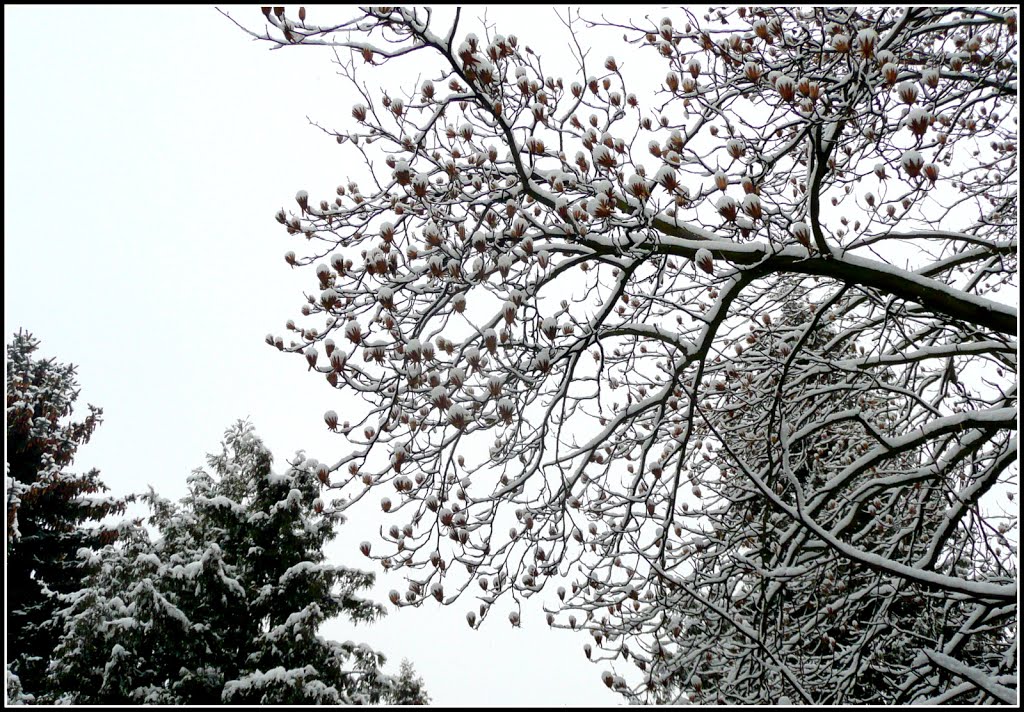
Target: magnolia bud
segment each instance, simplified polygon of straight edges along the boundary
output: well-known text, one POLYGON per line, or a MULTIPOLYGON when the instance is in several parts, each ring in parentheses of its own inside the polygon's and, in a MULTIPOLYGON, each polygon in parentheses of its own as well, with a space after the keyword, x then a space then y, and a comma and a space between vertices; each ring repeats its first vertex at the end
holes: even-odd
POLYGON ((810 231, 808 225, 803 222, 796 222, 791 225, 791 231, 798 242, 806 247, 810 246, 810 231))
POLYGON ((695 263, 704 271, 709 274, 713 274, 713 256, 711 252, 705 248, 701 248, 697 252, 694 258, 695 263))

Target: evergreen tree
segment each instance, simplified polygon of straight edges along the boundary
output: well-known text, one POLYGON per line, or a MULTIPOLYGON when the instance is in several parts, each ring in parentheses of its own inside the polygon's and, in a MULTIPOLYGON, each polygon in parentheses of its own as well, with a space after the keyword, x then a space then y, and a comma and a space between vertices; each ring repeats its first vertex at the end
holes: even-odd
POLYGON ((400 668, 399 674, 395 682, 395 688, 390 700, 393 704, 404 705, 430 705, 430 697, 426 692, 422 678, 416 675, 413 666, 407 659, 403 659, 400 668))
POLYGON ((81 421, 70 420, 79 391, 75 366, 37 357, 39 342, 31 334, 19 330, 7 348, 7 596, 7 674, 17 680, 19 693, 29 700, 39 693, 47 663, 58 640, 59 630, 50 624, 59 605, 52 593, 69 594, 78 589, 84 573, 76 554, 81 547, 97 548, 116 534, 96 524, 106 515, 124 511, 125 501, 97 495, 107 490, 95 469, 81 475, 67 471, 81 445, 87 443, 102 419, 102 409, 89 405, 89 414, 81 421))
POLYGON ((299 455, 284 475, 271 472, 272 456, 247 423, 239 422, 227 431, 221 454, 208 456, 208 470, 197 470, 189 479, 189 494, 177 505, 148 492, 154 538, 141 528, 94 555, 96 573, 87 580, 85 592, 67 598, 65 636, 50 674, 58 699, 78 704, 154 703, 171 704, 352 704, 427 699, 410 667, 396 680, 383 673, 384 656, 364 645, 326 640, 316 634, 322 622, 339 615, 368 623, 383 614, 383 608, 356 595, 372 585, 374 575, 324 563, 323 546, 334 537, 335 514, 319 499, 318 464, 299 455))

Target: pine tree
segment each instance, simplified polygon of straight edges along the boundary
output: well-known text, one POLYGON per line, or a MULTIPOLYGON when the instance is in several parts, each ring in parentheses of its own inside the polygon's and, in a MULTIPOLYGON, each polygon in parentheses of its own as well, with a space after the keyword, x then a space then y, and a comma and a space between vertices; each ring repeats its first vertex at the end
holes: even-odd
POLYGON ((50 593, 69 594, 79 587, 84 571, 75 553, 82 547, 96 548, 117 534, 96 524, 107 515, 124 511, 125 501, 97 495, 107 490, 95 469, 81 475, 67 471, 81 445, 87 443, 102 419, 102 409, 89 405, 89 414, 81 421, 70 420, 79 391, 75 366, 36 357, 39 341, 21 329, 7 347, 7 658, 8 674, 17 678, 20 692, 29 700, 40 692, 47 663, 58 640, 59 630, 50 624, 59 605, 50 593))
POLYGON ((395 681, 394 690, 388 701, 392 704, 401 705, 430 705, 430 697, 426 692, 422 678, 417 675, 412 665, 407 659, 402 659, 399 674, 395 681))
POLYGON ((322 622, 339 615, 368 623, 383 614, 383 608, 356 595, 372 585, 374 575, 324 563, 323 546, 335 536, 333 511, 320 500, 316 462, 298 455, 284 475, 271 472, 272 456, 247 423, 240 422, 228 430, 220 454, 208 456, 208 470, 196 470, 188 480, 189 494, 177 505, 151 491, 144 497, 151 509, 150 525, 158 532, 153 538, 142 527, 95 555, 96 573, 88 579, 84 593, 67 598, 65 639, 51 668, 51 682, 63 701, 81 704, 151 703, 174 704, 342 704, 427 699, 411 668, 396 680, 383 673, 384 656, 364 645, 326 640, 316 634, 322 622))

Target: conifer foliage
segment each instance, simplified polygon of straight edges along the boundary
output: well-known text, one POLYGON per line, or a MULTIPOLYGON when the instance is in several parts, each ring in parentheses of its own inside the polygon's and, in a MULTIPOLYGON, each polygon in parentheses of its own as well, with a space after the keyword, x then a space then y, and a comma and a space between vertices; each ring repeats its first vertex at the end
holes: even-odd
POLYGON ((69 593, 77 589, 83 575, 82 564, 75 554, 81 547, 96 548, 110 541, 116 532, 98 526, 105 515, 124 511, 125 501, 101 495, 106 490, 95 468, 83 474, 69 471, 79 447, 87 443, 102 420, 102 409, 89 405, 85 419, 73 421, 72 412, 79 393, 75 366, 38 356, 39 340, 21 329, 7 346, 6 462, 7 528, 7 658, 9 691, 29 701, 38 693, 49 657, 57 642, 59 630, 49 624, 59 604, 51 593, 69 593))
POLYGON ((151 491, 144 498, 151 508, 150 530, 134 526, 117 542, 89 556, 93 571, 81 592, 66 597, 67 608, 62 612, 66 635, 49 670, 52 688, 63 701, 79 704, 331 704, 416 702, 406 696, 422 696, 422 684, 401 686, 381 670, 386 658, 366 645, 326 640, 316 634, 323 621, 341 614, 356 622, 369 622, 383 614, 383 608, 356 595, 372 584, 374 575, 324 563, 323 546, 334 537, 332 511, 320 500, 315 461, 298 456, 283 475, 271 472, 272 456, 248 423, 239 422, 227 430, 221 453, 208 456, 208 468, 196 470, 189 479, 189 494, 175 504, 151 491))

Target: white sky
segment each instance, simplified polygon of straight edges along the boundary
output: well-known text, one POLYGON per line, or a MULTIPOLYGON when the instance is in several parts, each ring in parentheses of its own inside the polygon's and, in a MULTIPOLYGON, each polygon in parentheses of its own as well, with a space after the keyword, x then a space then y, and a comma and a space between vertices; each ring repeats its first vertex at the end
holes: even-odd
MULTIPOLYGON (((250 417, 281 468, 299 447, 321 460, 335 461, 345 444, 324 429, 324 410, 345 408, 321 379, 306 373, 302 360, 263 344, 266 332, 285 335, 284 321, 299 317, 303 289, 312 289, 312 274, 289 271, 282 254, 296 246, 272 217, 302 187, 318 200, 360 169, 342 164, 340 148, 307 122, 307 116, 330 128, 355 100, 323 51, 275 51, 251 41, 211 7, 4 7, 5 206, 4 341, 22 326, 41 339, 41 354, 79 365, 80 401, 103 407, 105 420, 73 466, 80 471, 97 466, 115 495, 153 486, 165 497, 183 496, 186 476, 219 446, 223 430, 238 418, 250 417)), ((622 701, 599 681, 603 668, 584 659, 584 635, 547 629, 540 606, 524 607, 523 628, 511 629, 503 609, 494 610, 481 631, 470 631, 463 615, 477 603, 468 597, 452 606, 397 610, 372 627, 328 625, 324 635, 368 642, 388 655, 391 671, 407 656, 423 676, 435 703, 450 705, 611 705, 622 701)), ((548 7, 490 9, 504 34, 516 33, 545 57, 565 46, 566 32, 548 7)), ((375 538, 372 507, 346 525, 330 551, 334 562, 364 566, 357 542, 375 538)), ((256 7, 231 7, 232 14, 253 28, 263 19, 256 7)), ((405 584, 379 576, 375 597, 383 603, 390 587, 405 591, 405 584)), ((571 81, 572 70, 546 62, 546 71, 571 81)), ((607 52, 597 44, 590 59, 601 63, 607 52)), ((541 597, 550 604, 556 600, 551 586, 541 597)))

